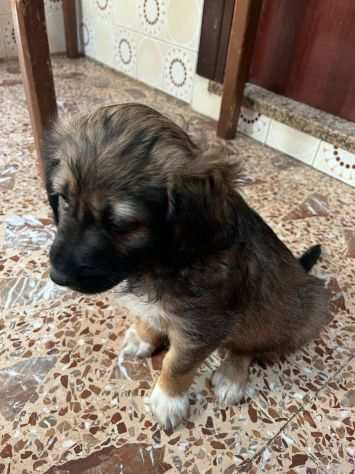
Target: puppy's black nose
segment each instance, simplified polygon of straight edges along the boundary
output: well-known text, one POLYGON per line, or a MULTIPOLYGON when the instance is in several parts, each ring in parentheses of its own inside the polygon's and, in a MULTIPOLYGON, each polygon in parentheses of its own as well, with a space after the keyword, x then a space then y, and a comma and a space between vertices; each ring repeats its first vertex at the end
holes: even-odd
POLYGON ((63 286, 70 286, 73 282, 73 280, 67 275, 59 271, 52 267, 50 271, 50 277, 52 281, 58 285, 63 286))

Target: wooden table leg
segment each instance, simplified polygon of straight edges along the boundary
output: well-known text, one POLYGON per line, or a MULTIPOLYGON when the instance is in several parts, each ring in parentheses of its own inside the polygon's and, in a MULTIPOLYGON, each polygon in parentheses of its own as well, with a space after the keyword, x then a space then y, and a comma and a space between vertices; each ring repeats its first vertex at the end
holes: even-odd
POLYGON ((37 0, 35 2, 27 0, 11 0, 13 18, 19 56, 20 66, 24 84, 27 102, 29 109, 38 160, 38 166, 40 174, 43 178, 43 165, 44 161, 43 150, 43 144, 44 132, 49 126, 51 122, 57 115, 57 108, 55 91, 53 78, 45 19, 44 0, 37 0))
POLYGON ((66 45, 66 50, 68 58, 76 58, 80 57, 79 47, 78 46, 77 25, 76 2, 75 0, 63 0, 63 8, 64 22, 66 45))
POLYGON ((258 22, 262 4, 262 0, 236 0, 235 3, 226 64, 224 79, 224 85, 220 116, 218 124, 217 135, 222 138, 227 139, 231 139, 235 137, 243 95, 244 87, 248 77, 256 35, 258 22))

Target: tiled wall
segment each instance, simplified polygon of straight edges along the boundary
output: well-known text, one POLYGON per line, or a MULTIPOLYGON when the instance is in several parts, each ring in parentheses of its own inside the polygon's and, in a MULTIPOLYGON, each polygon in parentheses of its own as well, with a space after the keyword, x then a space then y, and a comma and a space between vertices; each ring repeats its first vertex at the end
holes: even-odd
MULTIPOLYGON (((45 0, 46 18, 47 28, 49 39, 50 49, 52 53, 63 52, 65 48, 64 26, 61 0, 45 0)), ((17 52, 16 41, 13 26, 10 4, 10 0, 0 0, 0 58, 17 56, 17 52)))
POLYGON ((203 8, 203 0, 81 0, 81 33, 85 54, 109 66, 187 102, 191 102, 193 79, 196 65, 203 8))
POLYGON ((355 187, 355 155, 313 136, 309 135, 261 114, 243 108, 238 127, 240 131, 265 144, 299 160, 354 187, 355 187))
MULTIPOLYGON (((278 150, 350 185, 355 187, 355 155, 322 140, 314 137, 264 115, 243 107, 238 125, 238 130, 260 142, 278 150)), ((208 91, 208 80, 195 75, 192 103, 192 107, 199 112, 213 118, 218 119, 221 102, 221 97, 208 91)))

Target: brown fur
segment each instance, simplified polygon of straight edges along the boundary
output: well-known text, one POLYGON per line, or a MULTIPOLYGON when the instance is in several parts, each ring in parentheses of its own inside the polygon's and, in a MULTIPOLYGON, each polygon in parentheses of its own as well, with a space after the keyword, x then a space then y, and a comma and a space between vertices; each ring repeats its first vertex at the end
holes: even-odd
POLYGON ((135 328, 138 335, 141 340, 148 344, 149 344, 157 349, 163 347, 166 342, 166 338, 164 333, 148 325, 144 320, 138 319, 135 323, 135 328))
MULTIPOLYGON (((159 384, 168 394, 175 395, 186 391, 191 383, 195 370, 211 352, 221 345, 231 349, 229 376, 235 372, 234 362, 241 356, 247 361, 257 354, 276 352, 280 354, 296 349, 315 337, 328 320, 327 297, 322 282, 307 273, 300 263, 264 222, 246 203, 238 191, 240 165, 219 153, 202 153, 186 134, 172 122, 150 108, 139 105, 128 104, 103 108, 68 125, 60 125, 51 135, 48 146, 48 194, 58 222, 58 234, 51 251, 52 273, 54 280, 84 292, 103 291, 126 279, 130 291, 160 305, 164 310, 171 347, 164 361, 159 384), (114 215, 114 204, 127 201, 135 203, 134 215, 129 223, 114 215), (67 210, 63 210, 63 199, 67 210)), ((143 338, 156 345, 160 340, 159 335, 140 324, 139 331, 143 338)))

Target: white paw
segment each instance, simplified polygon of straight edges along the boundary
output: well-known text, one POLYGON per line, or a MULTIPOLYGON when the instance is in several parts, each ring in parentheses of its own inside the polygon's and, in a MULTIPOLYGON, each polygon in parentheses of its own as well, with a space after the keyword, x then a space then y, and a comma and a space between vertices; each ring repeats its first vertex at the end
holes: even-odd
POLYGON ((189 400, 187 394, 175 397, 172 397, 167 394, 156 384, 149 400, 149 406, 153 415, 164 429, 171 430, 181 423, 182 420, 187 418, 189 414, 189 400))
POLYGON ((227 378, 223 373, 216 369, 212 377, 211 383, 214 389, 215 394, 219 402, 224 406, 230 406, 239 403, 245 394, 246 384, 241 384, 237 382, 234 382, 227 378))
POLYGON ((126 356, 130 357, 143 358, 150 356, 154 351, 154 346, 142 340, 137 333, 134 327, 130 327, 126 333, 123 342, 123 346, 120 352, 120 356, 121 358, 126 356))

